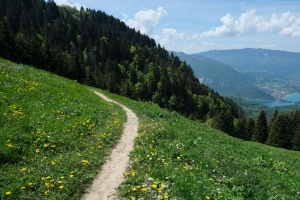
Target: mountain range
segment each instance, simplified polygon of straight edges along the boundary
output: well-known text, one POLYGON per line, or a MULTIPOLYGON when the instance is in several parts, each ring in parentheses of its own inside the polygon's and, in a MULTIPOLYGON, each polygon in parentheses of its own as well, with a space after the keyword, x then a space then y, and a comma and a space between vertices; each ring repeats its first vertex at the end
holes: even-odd
MULTIPOLYGON (((275 50, 259 49, 247 48, 245 49, 223 50, 215 50, 194 54, 191 56, 205 56, 212 59, 216 60, 229 66, 236 70, 243 75, 249 82, 253 84, 258 88, 266 92, 271 95, 277 99, 281 99, 285 94, 291 93, 295 93, 300 91, 300 82, 299 78, 300 74, 300 53, 291 52, 275 50)), ((264 99, 263 97, 260 99, 264 99)))
POLYGON ((197 78, 199 78, 200 82, 212 88, 216 91, 223 95, 232 96, 236 96, 251 99, 263 99, 274 100, 274 97, 266 92, 258 88, 249 80, 242 74, 228 65, 222 63, 210 58, 200 55, 190 55, 180 52, 172 52, 182 60, 186 61, 193 69, 197 78))

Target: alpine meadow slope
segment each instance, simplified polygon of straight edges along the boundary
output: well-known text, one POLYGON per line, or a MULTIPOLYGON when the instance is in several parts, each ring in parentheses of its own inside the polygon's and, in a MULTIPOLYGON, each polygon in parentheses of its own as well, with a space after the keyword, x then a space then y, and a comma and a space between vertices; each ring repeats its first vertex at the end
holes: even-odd
POLYGON ((253 142, 241 140, 230 136, 208 126, 182 117, 174 112, 169 112, 160 108, 156 104, 138 102, 106 92, 109 97, 132 109, 137 115, 140 120, 140 124, 134 148, 130 155, 131 164, 127 169, 125 181, 120 188, 120 199, 191 199, 224 199, 228 200, 237 199, 288 199, 295 200, 300 198, 300 171, 299 167, 300 161, 299 152, 281 149, 253 142))
POLYGON ((21 65, 0 59, 0 158, 0 199, 79 199, 105 161, 108 154, 115 145, 121 135, 126 118, 124 111, 117 105, 104 101, 87 88, 73 81, 25 65, 21 65))

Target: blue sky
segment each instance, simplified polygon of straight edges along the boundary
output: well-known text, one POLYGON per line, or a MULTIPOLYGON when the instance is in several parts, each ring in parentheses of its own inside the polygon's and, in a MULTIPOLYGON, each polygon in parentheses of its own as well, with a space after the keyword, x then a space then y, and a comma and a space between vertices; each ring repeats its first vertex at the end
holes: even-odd
POLYGON ((168 50, 185 52, 186 53, 196 53, 210 50, 252 48, 261 48, 296 52, 300 52, 300 0, 273 1, 269 0, 249 0, 245 1, 229 0, 159 0, 151 0, 147 1, 135 0, 125 0, 121 1, 117 0, 54 0, 59 5, 64 4, 72 6, 89 8, 102 11, 123 21, 129 26, 138 30, 154 39, 168 50))

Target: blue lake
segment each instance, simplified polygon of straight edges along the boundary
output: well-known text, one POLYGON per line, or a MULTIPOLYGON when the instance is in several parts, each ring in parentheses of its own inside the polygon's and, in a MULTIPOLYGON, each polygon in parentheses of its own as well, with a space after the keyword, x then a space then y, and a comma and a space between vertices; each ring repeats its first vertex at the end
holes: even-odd
POLYGON ((288 101, 290 102, 274 101, 265 101, 255 100, 253 101, 270 107, 281 106, 291 105, 295 105, 294 103, 298 101, 300 101, 300 93, 295 93, 291 94, 287 94, 283 99, 288 101))

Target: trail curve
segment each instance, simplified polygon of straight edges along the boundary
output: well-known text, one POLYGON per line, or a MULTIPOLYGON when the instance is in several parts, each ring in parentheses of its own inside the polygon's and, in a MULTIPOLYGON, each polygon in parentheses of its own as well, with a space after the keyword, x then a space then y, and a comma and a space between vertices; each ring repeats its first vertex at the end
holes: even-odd
POLYGON ((112 151, 111 155, 109 157, 94 180, 91 186, 87 190, 85 194, 83 195, 82 200, 117 200, 117 190, 118 186, 122 183, 124 179, 124 175, 127 165, 129 161, 129 153, 133 148, 134 144, 134 140, 137 135, 138 125, 138 119, 136 115, 132 110, 121 104, 107 97, 101 93, 94 91, 96 95, 100 96, 100 97, 109 102, 117 104, 125 111, 127 116, 127 120, 124 126, 123 133, 118 143, 112 151))

